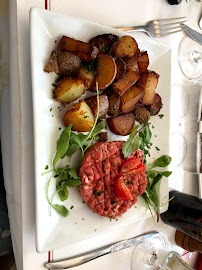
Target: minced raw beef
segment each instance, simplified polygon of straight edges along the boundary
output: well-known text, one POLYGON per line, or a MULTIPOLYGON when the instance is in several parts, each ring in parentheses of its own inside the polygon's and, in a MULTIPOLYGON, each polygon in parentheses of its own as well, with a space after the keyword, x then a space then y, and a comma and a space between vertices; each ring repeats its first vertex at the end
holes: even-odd
MULTIPOLYGON (((85 154, 80 167, 79 173, 82 183, 80 186, 80 194, 85 202, 91 210, 97 213, 98 215, 103 216, 110 218, 121 217, 123 213, 133 206, 137 201, 138 196, 142 195, 146 190, 147 181, 146 176, 146 170, 137 175, 133 177, 132 181, 129 181, 126 183, 129 190, 133 197, 134 200, 126 201, 116 196, 113 191, 113 186, 116 179, 119 173, 120 166, 125 160, 121 148, 124 141, 115 141, 111 142, 103 142, 97 143, 89 148, 85 154)), ((143 163, 143 153, 138 149, 127 158, 132 158, 134 157, 140 159, 143 163)))

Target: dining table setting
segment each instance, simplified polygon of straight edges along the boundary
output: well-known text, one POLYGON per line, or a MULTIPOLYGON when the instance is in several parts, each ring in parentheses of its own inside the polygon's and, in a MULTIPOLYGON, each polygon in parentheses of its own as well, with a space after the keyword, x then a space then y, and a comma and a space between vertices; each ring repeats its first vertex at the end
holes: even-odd
POLYGON ((193 269, 202 270, 202 72, 202 4, 200 0, 128 0, 124 2, 120 0, 101 1, 85 0, 68 1, 64 0, 3 0, 0 16, 1 27, 0 50, 1 146, 5 187, 13 250, 17 270, 69 269, 88 270, 114 269, 125 270, 163 269, 168 270, 193 269))

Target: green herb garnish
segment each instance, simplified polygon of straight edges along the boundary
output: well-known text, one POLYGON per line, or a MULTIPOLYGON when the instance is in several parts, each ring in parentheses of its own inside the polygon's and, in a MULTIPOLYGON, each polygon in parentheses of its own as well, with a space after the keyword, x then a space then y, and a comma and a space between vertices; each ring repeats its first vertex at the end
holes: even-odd
POLYGON ((127 157, 139 148, 142 143, 144 142, 141 134, 140 132, 144 129, 146 129, 147 130, 145 134, 146 134, 144 139, 145 141, 145 142, 150 141, 151 136, 148 134, 150 134, 147 128, 150 123, 148 124, 147 122, 147 124, 139 129, 139 125, 135 126, 133 130, 129 136, 128 140, 124 143, 123 143, 122 147, 122 151, 125 158, 127 157))
MULTIPOLYGON (((160 211, 160 207, 164 206, 160 204, 160 200, 159 196, 160 186, 161 180, 163 176, 168 177, 170 176, 172 172, 168 171, 160 171, 153 168, 163 168, 167 167, 170 163, 172 159, 168 155, 164 155, 157 159, 152 163, 151 163, 146 166, 147 172, 147 183, 146 192, 142 196, 145 200, 152 215, 151 209, 151 205, 155 210, 157 214, 157 220, 158 222, 160 211)), ((153 220, 154 218, 152 214, 153 220)))

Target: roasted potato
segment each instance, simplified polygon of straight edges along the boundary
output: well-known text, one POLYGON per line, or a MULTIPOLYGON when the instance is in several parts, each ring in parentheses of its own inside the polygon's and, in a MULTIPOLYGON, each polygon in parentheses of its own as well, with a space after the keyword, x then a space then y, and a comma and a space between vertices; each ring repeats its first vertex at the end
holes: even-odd
POLYGON ((160 95, 156 93, 152 105, 146 105, 145 108, 149 111, 151 116, 155 115, 159 115, 158 114, 160 111, 162 107, 163 106, 161 97, 160 95))
MULTIPOLYGON (((98 118, 101 119, 106 118, 107 110, 108 112, 109 103, 108 98, 107 96, 102 94, 103 95, 99 95, 99 114, 98 118)), ((88 104, 92 111, 94 117, 98 116, 97 115, 98 110, 97 105, 97 96, 93 96, 91 97, 90 97, 86 99, 85 100, 87 104, 88 104)))
POLYGON ((67 77, 64 77, 58 84, 57 82, 56 88, 54 92, 54 98, 59 101, 65 103, 69 103, 75 100, 81 96, 85 91, 85 86, 83 82, 79 79, 75 79, 67 77))
POLYGON ((155 90, 157 86, 158 82, 159 75, 153 71, 149 71, 142 73, 137 83, 137 84, 143 88, 145 92, 144 93, 142 100, 142 104, 147 105, 151 105, 153 102, 155 94, 155 90))
POLYGON ((116 58, 115 61, 117 68, 117 73, 115 79, 116 80, 118 80, 124 76, 126 72, 126 63, 120 58, 116 58))
POLYGON ((103 54, 108 54, 108 53, 112 46, 119 38, 119 37, 113 34, 101 34, 103 35, 99 35, 92 38, 89 42, 92 46, 94 46, 98 48, 100 53, 103 54))
POLYGON ((135 57, 130 58, 126 57, 125 56, 124 61, 126 64, 126 69, 127 71, 131 70, 137 73, 138 75, 139 71, 138 65, 137 61, 137 58, 135 57))
POLYGON ((118 95, 109 87, 104 93, 108 96, 109 104, 108 110, 107 114, 111 116, 113 116, 119 111, 120 103, 120 96, 118 95))
POLYGON ((136 72, 129 70, 123 77, 116 82, 112 84, 112 87, 115 92, 119 95, 121 96, 133 85, 134 85, 139 78, 139 76, 136 72))
MULTIPOLYGON (((99 90, 103 90, 107 88, 114 80, 116 76, 117 70, 116 64, 113 58, 110 56, 102 54, 101 53, 98 57, 97 64, 97 69, 96 67, 97 74, 95 77, 95 82, 98 82, 98 88, 99 90)), ((96 89, 96 86, 94 86, 94 89, 96 89)))
POLYGON ((109 118, 107 118, 107 123, 111 131, 115 134, 123 136, 127 135, 131 133, 134 127, 135 122, 135 118, 133 114, 131 113, 127 113, 129 114, 125 114, 109 118))
POLYGON ((45 67, 44 70, 46 72, 54 72, 58 74, 65 75, 69 75, 69 74, 78 70, 81 64, 81 61, 79 57, 71 53, 67 52, 53 51, 53 52, 49 61, 45 67))
POLYGON ((116 57, 122 58, 125 57, 133 57, 134 55, 138 55, 139 51, 138 45, 136 41, 133 37, 129 36, 122 36, 119 40, 116 46, 117 47, 112 49, 116 51, 115 52, 116 57))
POLYGON ((140 74, 147 71, 147 70, 149 63, 149 58, 147 52, 145 51, 146 52, 141 52, 140 54, 137 58, 137 62, 139 70, 139 72, 140 74))
POLYGON ((107 132, 101 132, 97 134, 98 138, 98 140, 96 141, 101 142, 106 142, 108 140, 108 136, 107 132))
POLYGON ((138 102, 140 101, 144 94, 144 89, 137 85, 134 85, 124 93, 121 97, 121 101, 120 110, 124 113, 128 113, 134 110, 135 107, 138 102))
POLYGON ((149 111, 142 106, 138 104, 139 105, 136 105, 134 110, 135 120, 139 122, 141 124, 146 121, 147 121, 150 114, 149 115, 149 111))
POLYGON ((79 69, 77 74, 78 78, 82 80, 86 88, 86 90, 90 90, 93 89, 94 81, 95 76, 93 71, 90 71, 87 67, 83 66, 82 65, 79 69))
POLYGON ((92 46, 91 44, 83 42, 83 41, 76 40, 76 39, 65 36, 62 36, 62 37, 58 46, 58 50, 63 51, 67 51, 72 53, 78 56, 83 61, 89 62, 95 59, 96 58, 99 51, 97 48, 92 46))
POLYGON ((76 39, 65 36, 62 36, 61 40, 60 41, 58 46, 58 50, 62 51, 75 52, 81 52, 86 54, 90 54, 92 51, 93 46, 91 44, 83 42, 83 41, 76 40, 76 39))
POLYGON ((78 56, 81 60, 81 61, 86 62, 91 62, 96 58, 99 51, 98 50, 96 47, 93 47, 93 50, 91 54, 89 55, 90 54, 85 54, 81 52, 71 52, 74 54, 78 56))
POLYGON ((108 54, 109 55, 113 57, 116 57, 116 53, 118 42, 117 40, 112 46, 108 54))
POLYGON ((78 103, 74 104, 69 108, 65 114, 63 119, 65 126, 72 125, 72 129, 73 131, 86 132, 91 130, 94 124, 94 118, 91 109, 84 100, 80 100, 78 103))

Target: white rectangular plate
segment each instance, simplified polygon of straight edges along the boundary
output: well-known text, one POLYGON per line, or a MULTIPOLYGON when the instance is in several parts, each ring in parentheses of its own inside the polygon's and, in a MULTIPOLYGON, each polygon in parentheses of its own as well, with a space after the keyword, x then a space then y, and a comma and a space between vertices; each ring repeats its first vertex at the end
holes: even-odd
MULTIPOLYGON (((57 48, 57 45, 62 35, 69 36, 87 42, 93 37, 99 34, 108 33, 113 33, 119 36, 126 34, 115 29, 101 25, 70 17, 63 16, 49 11, 32 8, 30 14, 31 50, 32 82, 34 119, 35 157, 35 181, 36 203, 36 232, 37 252, 43 252, 54 249, 89 238, 101 233, 144 219, 151 215, 143 199, 140 197, 136 205, 129 210, 118 221, 114 220, 111 221, 107 218, 102 218, 95 214, 84 204, 78 192, 77 188, 70 188, 70 194, 68 199, 64 204, 69 209, 70 215, 65 218, 59 215, 53 210, 50 217, 48 209, 48 204, 45 195, 45 188, 50 174, 42 176, 47 163, 51 169, 52 159, 56 150, 56 143, 60 134, 59 127, 64 127, 62 119, 64 110, 60 111, 61 105, 52 98, 52 84, 55 80, 57 74, 49 73, 45 73, 43 69, 49 58, 53 50, 57 48), (72 204, 75 207, 70 211, 72 204)), ((171 54, 171 51, 168 45, 161 43, 156 40, 148 38, 144 35, 138 35, 136 33, 131 34, 137 41, 141 50, 145 50, 149 53, 150 62, 149 69, 157 72, 160 76, 157 92, 161 95, 164 104, 161 113, 165 115, 161 120, 158 116, 152 117, 151 121, 154 128, 151 128, 153 134, 152 141, 153 145, 151 151, 151 161, 164 154, 169 154, 170 99, 171 54), (158 152, 155 147, 161 148, 158 152)), ((168 200, 168 183, 166 178, 161 183, 160 199, 162 204, 168 200)), ((109 133, 109 140, 124 140, 125 138, 109 133)), ((50 195, 55 185, 54 177, 50 186, 50 195)), ((162 213, 167 210, 167 204, 161 208, 162 213)), ((54 202, 59 202, 58 198, 54 198, 54 202)))

